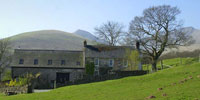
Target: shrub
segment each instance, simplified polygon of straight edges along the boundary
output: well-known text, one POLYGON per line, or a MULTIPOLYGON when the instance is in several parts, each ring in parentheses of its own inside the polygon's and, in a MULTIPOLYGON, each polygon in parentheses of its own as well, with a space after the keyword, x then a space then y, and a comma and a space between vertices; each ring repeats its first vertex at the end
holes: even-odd
POLYGON ((4 73, 2 81, 7 81, 12 79, 11 72, 11 70, 6 70, 8 71, 4 71, 6 72, 4 73))
POLYGON ((6 83, 6 86, 20 86, 27 85, 31 85, 32 82, 33 84, 34 79, 38 78, 40 75, 40 73, 35 74, 35 75, 27 73, 27 74, 22 77, 20 77, 16 79, 10 79, 12 80, 8 82, 10 83, 6 83))
POLYGON ((87 62, 86 65, 86 74, 89 75, 94 75, 94 70, 95 66, 93 62, 87 62))

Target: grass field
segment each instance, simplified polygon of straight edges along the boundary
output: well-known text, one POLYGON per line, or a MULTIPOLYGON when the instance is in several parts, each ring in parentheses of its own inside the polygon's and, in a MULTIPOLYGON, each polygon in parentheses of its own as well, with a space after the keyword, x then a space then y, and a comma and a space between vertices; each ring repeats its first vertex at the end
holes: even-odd
POLYGON ((182 59, 182 64, 178 63, 174 63, 179 59, 174 59, 166 60, 165 59, 164 64, 172 65, 173 66, 174 65, 175 67, 170 68, 159 71, 158 72, 146 75, 140 76, 129 77, 115 80, 112 80, 87 84, 69 86, 56 89, 49 92, 40 93, 24 94, 12 96, 8 96, 0 95, 0 100, 143 100, 150 96, 154 96, 156 97, 152 100, 199 100, 200 98, 200 77, 196 77, 200 75, 200 63, 198 63, 198 59, 190 58, 184 58, 186 59, 182 59), (158 88, 162 88, 162 90, 158 90, 158 88), (162 95, 165 94, 165 96, 162 95))

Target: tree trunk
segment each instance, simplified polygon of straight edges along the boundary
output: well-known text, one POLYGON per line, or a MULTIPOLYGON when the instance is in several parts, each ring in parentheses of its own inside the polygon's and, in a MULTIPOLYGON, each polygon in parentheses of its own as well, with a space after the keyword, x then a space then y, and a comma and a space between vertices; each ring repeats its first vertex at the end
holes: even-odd
POLYGON ((157 71, 157 67, 156 64, 157 66, 157 61, 155 60, 153 60, 152 65, 152 70, 153 72, 157 71))

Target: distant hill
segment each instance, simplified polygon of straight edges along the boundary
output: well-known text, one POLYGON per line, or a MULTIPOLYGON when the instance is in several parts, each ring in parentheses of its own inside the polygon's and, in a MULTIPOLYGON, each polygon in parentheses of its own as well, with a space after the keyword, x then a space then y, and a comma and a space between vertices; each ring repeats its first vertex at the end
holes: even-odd
POLYGON ((21 34, 10 37, 9 36, 11 44, 14 49, 18 48, 25 49, 45 49, 62 50, 82 50, 83 46, 83 41, 86 40, 88 41, 88 44, 95 44, 95 42, 92 42, 92 41, 80 36, 75 34, 62 31, 54 30, 40 30, 42 31, 37 31, 22 33, 21 34))
MULTIPOLYGON (((178 48, 179 53, 180 52, 185 51, 193 51, 197 49, 200 49, 200 30, 198 29, 196 29, 192 27, 186 27, 183 29, 186 33, 187 31, 190 35, 191 33, 191 35, 195 41, 195 43, 189 46, 182 46, 178 48)), ((169 49, 171 50, 167 50, 166 52, 171 51, 177 51, 177 49, 169 49)))
POLYGON ((95 41, 99 43, 101 43, 105 44, 105 42, 104 41, 97 38, 97 37, 90 33, 84 30, 81 30, 79 29, 75 31, 74 34, 76 34, 90 40, 95 41))
POLYGON ((198 29, 193 29, 192 31, 192 35, 196 42, 194 43, 199 44, 200 44, 200 30, 198 29))
POLYGON ((200 49, 200 30, 196 29, 192 27, 186 27, 183 29, 187 32, 191 33, 192 36, 195 41, 195 43, 189 46, 181 47, 179 48, 181 52, 182 51, 192 51, 198 49, 200 49))

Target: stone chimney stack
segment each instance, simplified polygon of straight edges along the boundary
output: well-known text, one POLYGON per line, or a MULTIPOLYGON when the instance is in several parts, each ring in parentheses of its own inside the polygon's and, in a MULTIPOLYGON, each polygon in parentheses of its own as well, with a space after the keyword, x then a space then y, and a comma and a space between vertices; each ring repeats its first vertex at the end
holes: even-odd
POLYGON ((85 39, 83 43, 84 45, 85 48, 87 45, 87 41, 85 39))

